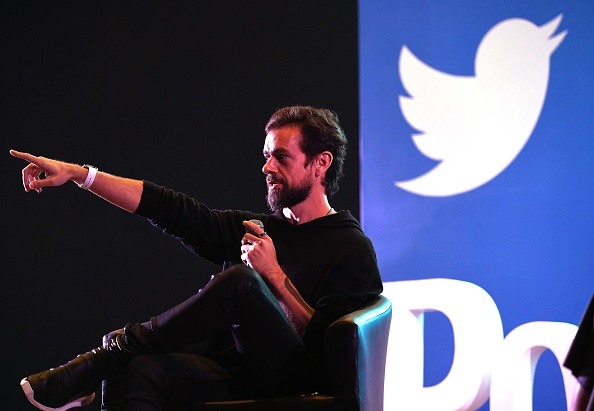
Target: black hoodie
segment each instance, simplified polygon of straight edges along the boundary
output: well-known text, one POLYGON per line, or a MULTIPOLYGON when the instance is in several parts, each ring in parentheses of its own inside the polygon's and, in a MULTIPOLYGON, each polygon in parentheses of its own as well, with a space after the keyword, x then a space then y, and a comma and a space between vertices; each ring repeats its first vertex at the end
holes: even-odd
POLYGON ((382 292, 382 284, 372 243, 364 234, 357 220, 346 210, 298 225, 291 224, 279 213, 274 215, 258 214, 244 211, 214 210, 185 195, 145 181, 142 198, 136 213, 149 219, 151 223, 179 240, 194 253, 211 262, 222 265, 226 262, 241 262, 241 240, 245 233, 243 221, 257 218, 263 222, 267 233, 274 242, 279 264, 303 298, 315 311, 303 337, 304 344, 323 365, 323 341, 326 329, 334 320, 359 308, 372 298, 382 292))

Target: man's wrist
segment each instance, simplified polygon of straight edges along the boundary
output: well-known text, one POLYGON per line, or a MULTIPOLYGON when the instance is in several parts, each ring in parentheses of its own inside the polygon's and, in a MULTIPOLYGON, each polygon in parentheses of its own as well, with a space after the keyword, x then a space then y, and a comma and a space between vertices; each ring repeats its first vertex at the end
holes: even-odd
POLYGON ((69 163, 68 165, 70 168, 69 174, 70 174, 69 180, 73 182, 78 186, 80 186, 85 180, 88 173, 88 170, 86 169, 82 166, 77 164, 69 163))
POLYGON ((86 173, 85 178, 79 183, 77 180, 76 182, 80 188, 84 189, 82 190, 87 190, 91 187, 95 180, 98 169, 95 167, 91 165, 86 164, 82 166, 86 171, 86 173))

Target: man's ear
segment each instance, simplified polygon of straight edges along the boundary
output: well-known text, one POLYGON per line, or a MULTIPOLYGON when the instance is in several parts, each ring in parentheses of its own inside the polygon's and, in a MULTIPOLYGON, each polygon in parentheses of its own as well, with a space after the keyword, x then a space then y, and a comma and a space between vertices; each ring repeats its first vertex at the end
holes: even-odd
POLYGON ((323 151, 325 152, 319 153, 316 157, 316 177, 320 175, 324 176, 326 171, 332 163, 333 159, 333 157, 332 153, 328 151, 323 151))

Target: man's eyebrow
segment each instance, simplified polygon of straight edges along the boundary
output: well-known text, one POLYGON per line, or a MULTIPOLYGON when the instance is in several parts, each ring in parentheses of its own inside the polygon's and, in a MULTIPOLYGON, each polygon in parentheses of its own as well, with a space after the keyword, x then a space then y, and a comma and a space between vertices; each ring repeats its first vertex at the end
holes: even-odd
POLYGON ((273 156, 281 154, 286 154, 290 153, 289 150, 285 149, 286 148, 278 147, 280 148, 275 148, 275 149, 271 151, 265 150, 263 152, 264 156, 271 155, 269 156, 273 156))

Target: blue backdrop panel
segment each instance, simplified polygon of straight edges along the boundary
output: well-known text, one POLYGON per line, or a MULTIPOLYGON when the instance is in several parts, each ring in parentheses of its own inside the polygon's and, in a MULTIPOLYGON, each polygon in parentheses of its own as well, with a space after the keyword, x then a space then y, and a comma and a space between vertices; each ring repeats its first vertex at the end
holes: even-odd
MULTIPOLYGON (((578 323, 594 288, 592 271, 594 235, 594 165, 594 4, 590 1, 431 1, 361 0, 360 5, 360 78, 362 223, 375 244, 384 281, 443 277, 470 281, 485 289, 494 299, 500 311, 505 333, 527 322, 544 320, 578 323)), ((535 409, 563 409, 562 389, 556 366, 544 356, 535 380, 535 409)), ((442 366, 425 368, 425 385, 439 383, 449 363, 438 354, 452 350, 442 346, 448 339, 447 322, 438 319, 433 325, 427 320, 426 359, 442 366)))

